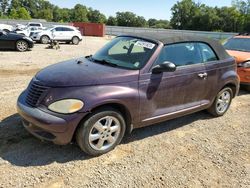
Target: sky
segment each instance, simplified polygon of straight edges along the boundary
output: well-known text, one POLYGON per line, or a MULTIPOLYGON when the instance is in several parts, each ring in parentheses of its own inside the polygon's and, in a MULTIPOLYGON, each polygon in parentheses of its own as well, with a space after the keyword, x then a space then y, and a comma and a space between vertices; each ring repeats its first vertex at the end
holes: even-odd
MULTIPOLYGON (((171 16, 171 10, 170 12, 171 7, 179 0, 122 0, 62 0, 48 0, 52 3, 62 8, 71 8, 75 6, 75 5, 79 3, 84 5, 88 7, 91 7, 98 10, 102 13, 104 13, 107 17, 110 16, 115 16, 116 12, 127 11, 133 12, 140 16, 144 16, 147 19, 151 18, 160 19, 165 19, 170 20, 171 16)), ((217 7, 226 6, 230 6, 232 0, 195 0, 196 2, 200 2, 206 4, 210 6, 219 6, 217 7)))

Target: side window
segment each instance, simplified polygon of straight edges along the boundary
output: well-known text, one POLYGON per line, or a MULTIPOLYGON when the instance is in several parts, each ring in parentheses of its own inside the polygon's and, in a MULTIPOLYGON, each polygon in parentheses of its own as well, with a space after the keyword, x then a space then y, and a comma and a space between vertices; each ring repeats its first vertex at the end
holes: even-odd
POLYGON ((166 45, 163 49, 156 63, 157 64, 161 64, 166 61, 169 61, 173 63, 178 67, 182 66, 198 64, 203 63, 203 61, 199 48, 198 43, 178 43, 176 44, 166 45))
POLYGON ((63 31, 63 28, 59 27, 55 28, 55 31, 63 31))
POLYGON ((218 59, 215 53, 211 48, 211 47, 204 43, 199 43, 200 49, 202 54, 203 60, 204 63, 209 62, 218 60, 218 59))
POLYGON ((63 27, 63 31, 75 31, 72 29, 68 28, 65 27, 64 29, 63 27))

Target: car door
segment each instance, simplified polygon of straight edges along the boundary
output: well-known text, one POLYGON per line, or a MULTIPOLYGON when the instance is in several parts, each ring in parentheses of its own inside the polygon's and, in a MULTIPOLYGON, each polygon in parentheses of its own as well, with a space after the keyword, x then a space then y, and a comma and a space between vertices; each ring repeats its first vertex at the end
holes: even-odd
POLYGON ((174 63, 177 67, 176 72, 167 72, 159 74, 153 74, 151 70, 150 72, 140 76, 139 86, 140 100, 141 121, 143 125, 159 122, 165 119, 169 119, 176 115, 200 108, 202 104, 205 105, 206 81, 206 71, 200 51, 197 43, 178 43, 165 46, 155 63, 153 67, 167 61, 174 63))
POLYGON ((73 38, 74 34, 74 30, 70 28, 65 27, 63 28, 64 32, 64 40, 71 40, 73 38))
POLYGON ((15 47, 14 43, 9 37, 7 33, 3 32, 0 31, 0 49, 11 49, 15 47))
POLYGON ((64 32, 64 28, 62 27, 55 27, 52 32, 52 36, 54 40, 65 40, 64 32))
POLYGON ((215 99, 214 98, 216 95, 218 91, 218 89, 219 88, 215 87, 215 83, 219 83, 219 81, 221 78, 222 72, 226 70, 222 70, 226 68, 227 68, 227 63, 219 62, 219 59, 216 53, 215 52, 208 44, 204 43, 199 43, 200 50, 202 55, 204 64, 206 69, 207 77, 207 84, 205 96, 205 100, 208 102, 210 102, 215 99))

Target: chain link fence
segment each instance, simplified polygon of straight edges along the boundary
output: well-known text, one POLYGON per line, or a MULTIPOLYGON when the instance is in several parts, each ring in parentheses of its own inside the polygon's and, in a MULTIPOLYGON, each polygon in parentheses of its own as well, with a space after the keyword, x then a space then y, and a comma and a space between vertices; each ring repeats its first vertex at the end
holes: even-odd
POLYGON ((200 36, 211 38, 219 40, 223 40, 231 37, 237 34, 238 33, 234 33, 216 32, 209 32, 199 31, 181 30, 162 29, 146 28, 129 27, 111 26, 106 26, 106 34, 109 35, 113 35, 115 36, 130 33, 156 33, 154 34, 161 33, 168 35, 166 36, 184 35, 186 34, 200 36))

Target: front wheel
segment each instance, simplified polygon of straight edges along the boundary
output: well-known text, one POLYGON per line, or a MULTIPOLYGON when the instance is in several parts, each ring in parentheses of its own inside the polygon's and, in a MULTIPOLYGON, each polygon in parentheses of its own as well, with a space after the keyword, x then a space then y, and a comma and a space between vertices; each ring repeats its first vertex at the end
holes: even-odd
POLYGON ((86 153, 92 156, 98 156, 106 153, 114 149, 121 141, 123 137, 125 132, 126 126, 124 119, 120 112, 111 108, 107 109, 100 110, 94 113, 94 114, 81 124, 76 134, 76 140, 80 148, 86 153))
POLYGON ((212 114, 212 115, 216 117, 223 116, 228 110, 231 104, 231 103, 233 96, 233 92, 231 88, 227 87, 223 89, 217 94, 217 95, 215 100, 213 104, 208 110, 208 112, 212 114))
POLYGON ((23 52, 27 51, 29 47, 28 48, 28 43, 27 42, 23 40, 18 40, 20 41, 17 41, 16 45, 16 49, 21 52, 23 52))

